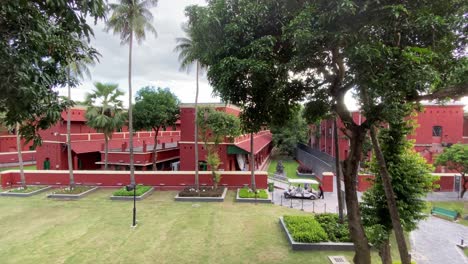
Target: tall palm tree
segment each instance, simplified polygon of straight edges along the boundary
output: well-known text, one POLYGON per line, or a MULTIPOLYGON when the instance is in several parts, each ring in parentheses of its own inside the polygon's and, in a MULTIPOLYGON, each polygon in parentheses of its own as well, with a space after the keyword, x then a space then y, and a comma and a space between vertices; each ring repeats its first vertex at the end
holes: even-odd
MULTIPOLYGON (((88 67, 86 66, 89 64, 94 64, 94 61, 89 57, 85 57, 84 59, 71 61, 67 66, 68 79, 76 78, 74 79, 83 79, 85 75, 86 77, 90 78, 91 75, 88 67)), ((71 106, 67 110, 67 153, 69 173, 70 183, 70 188, 74 189, 75 185, 73 171, 73 167, 71 145, 71 106)), ((71 101, 71 84, 67 85, 68 95, 68 100, 71 101)))
POLYGON ((158 1, 156 0, 119 0, 119 4, 111 4, 109 5, 112 12, 111 16, 107 22, 106 29, 107 31, 112 30, 115 35, 120 35, 121 44, 129 44, 129 57, 128 80, 129 85, 128 89, 129 93, 129 109, 128 113, 129 123, 129 130, 130 168, 130 173, 131 183, 135 185, 134 168, 133 141, 133 127, 132 104, 132 89, 131 80, 132 58, 133 37, 140 43, 146 38, 146 31, 153 33, 156 37, 157 33, 153 25, 151 24, 153 20, 153 16, 149 9, 156 6, 158 1))
POLYGON ((118 89, 118 84, 104 84, 96 81, 95 85, 96 89, 90 94, 86 94, 86 104, 88 107, 86 113, 87 125, 104 134, 105 144, 105 156, 104 169, 108 169, 108 142, 112 137, 113 132, 121 128, 125 122, 125 117, 122 110, 123 108, 123 102, 118 98, 124 95, 124 93, 118 89), (97 106, 98 102, 102 105, 97 106))
POLYGON ((193 64, 194 62, 196 65, 196 81, 195 104, 195 117, 194 139, 195 145, 194 149, 195 153, 195 184, 197 191, 199 188, 199 170, 198 135, 198 106, 199 84, 199 73, 202 67, 203 69, 205 65, 201 65, 199 61, 195 51, 194 44, 191 38, 191 33, 189 27, 183 24, 182 29, 186 33, 187 37, 177 38, 176 40, 178 44, 173 51, 179 52, 179 60, 181 64, 180 69, 188 72, 193 64))

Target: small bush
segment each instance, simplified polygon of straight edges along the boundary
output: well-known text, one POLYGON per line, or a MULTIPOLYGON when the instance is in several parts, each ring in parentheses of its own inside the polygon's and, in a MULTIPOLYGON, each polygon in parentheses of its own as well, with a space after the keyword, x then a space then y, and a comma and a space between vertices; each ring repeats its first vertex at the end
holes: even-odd
POLYGON ((302 164, 298 166, 297 170, 299 173, 308 174, 312 174, 313 172, 311 168, 306 166, 302 164))
POLYGON ((289 232, 293 238, 297 242, 312 243, 328 241, 328 237, 326 232, 321 226, 313 217, 309 216, 289 216, 284 216, 284 221, 289 232))
POLYGON ((208 187, 200 187, 198 191, 197 191, 195 187, 187 187, 179 193, 180 198, 181 197, 219 197, 223 196, 224 188, 219 188, 215 189, 215 188, 210 186, 208 187))
MULTIPOLYGON (((255 193, 250 189, 246 187, 245 187, 239 190, 239 197, 242 198, 255 198, 255 193)), ((264 189, 257 189, 257 198, 262 199, 268 199, 268 194, 266 190, 264 189)))
MULTIPOLYGON (((124 187, 118 190, 113 193, 114 196, 132 196, 134 195, 134 191, 128 191, 127 192, 126 187, 124 187)), ((140 196, 142 195, 151 189, 151 186, 149 186, 137 185, 136 190, 136 196, 140 196)))
POLYGON ((346 220, 343 224, 339 223, 337 214, 325 213, 315 215, 315 218, 319 223, 328 235, 331 242, 351 242, 348 228, 346 220))

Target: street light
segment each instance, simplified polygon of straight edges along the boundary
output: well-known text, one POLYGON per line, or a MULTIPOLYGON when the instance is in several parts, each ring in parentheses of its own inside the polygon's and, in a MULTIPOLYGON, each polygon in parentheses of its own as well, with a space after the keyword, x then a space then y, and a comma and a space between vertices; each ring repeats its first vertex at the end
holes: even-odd
POLYGON ((136 227, 136 184, 130 184, 126 186, 126 190, 129 191, 134 191, 133 196, 134 205, 133 210, 133 223, 131 227, 136 227))

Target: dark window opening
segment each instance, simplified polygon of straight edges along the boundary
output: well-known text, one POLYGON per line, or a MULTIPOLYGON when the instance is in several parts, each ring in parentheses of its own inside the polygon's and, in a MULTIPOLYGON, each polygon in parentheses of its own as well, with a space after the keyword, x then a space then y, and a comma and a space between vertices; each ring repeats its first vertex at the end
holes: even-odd
POLYGON ((435 137, 441 137, 442 133, 442 126, 433 126, 432 135, 435 137))

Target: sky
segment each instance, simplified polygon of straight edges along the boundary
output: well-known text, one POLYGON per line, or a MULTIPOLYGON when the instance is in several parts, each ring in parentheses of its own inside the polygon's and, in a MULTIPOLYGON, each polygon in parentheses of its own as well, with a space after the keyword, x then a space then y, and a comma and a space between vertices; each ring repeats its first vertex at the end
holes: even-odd
MULTIPOLYGON (((195 99, 195 68, 189 72, 179 70, 178 54, 173 50, 177 43, 176 38, 185 36, 180 26, 187 20, 184 13, 185 7, 193 4, 206 5, 205 0, 159 0, 157 7, 151 9, 154 17, 153 24, 157 31, 157 37, 147 34, 146 39, 139 46, 136 42, 133 48, 132 79, 132 86, 134 95, 141 87, 150 86, 168 88, 177 96, 182 103, 193 103, 195 99)), ((94 87, 93 82, 117 83, 120 89, 125 92, 124 105, 128 107, 128 45, 121 45, 119 36, 104 31, 104 21, 100 21, 93 26, 95 37, 91 41, 91 45, 98 50, 101 55, 99 62, 94 66, 90 66, 91 79, 85 79, 78 87, 71 89, 72 99, 76 101, 83 101, 87 92, 91 93, 94 87)), ((200 78, 199 83, 200 87, 199 102, 203 103, 220 102, 219 98, 212 95, 212 90, 204 74, 200 78)), ((357 108, 351 94, 347 94, 345 100, 349 110, 356 110, 357 108)), ((58 88, 59 94, 67 96, 66 88, 58 88)), ((464 98, 465 110, 468 110, 468 98, 464 98)))

